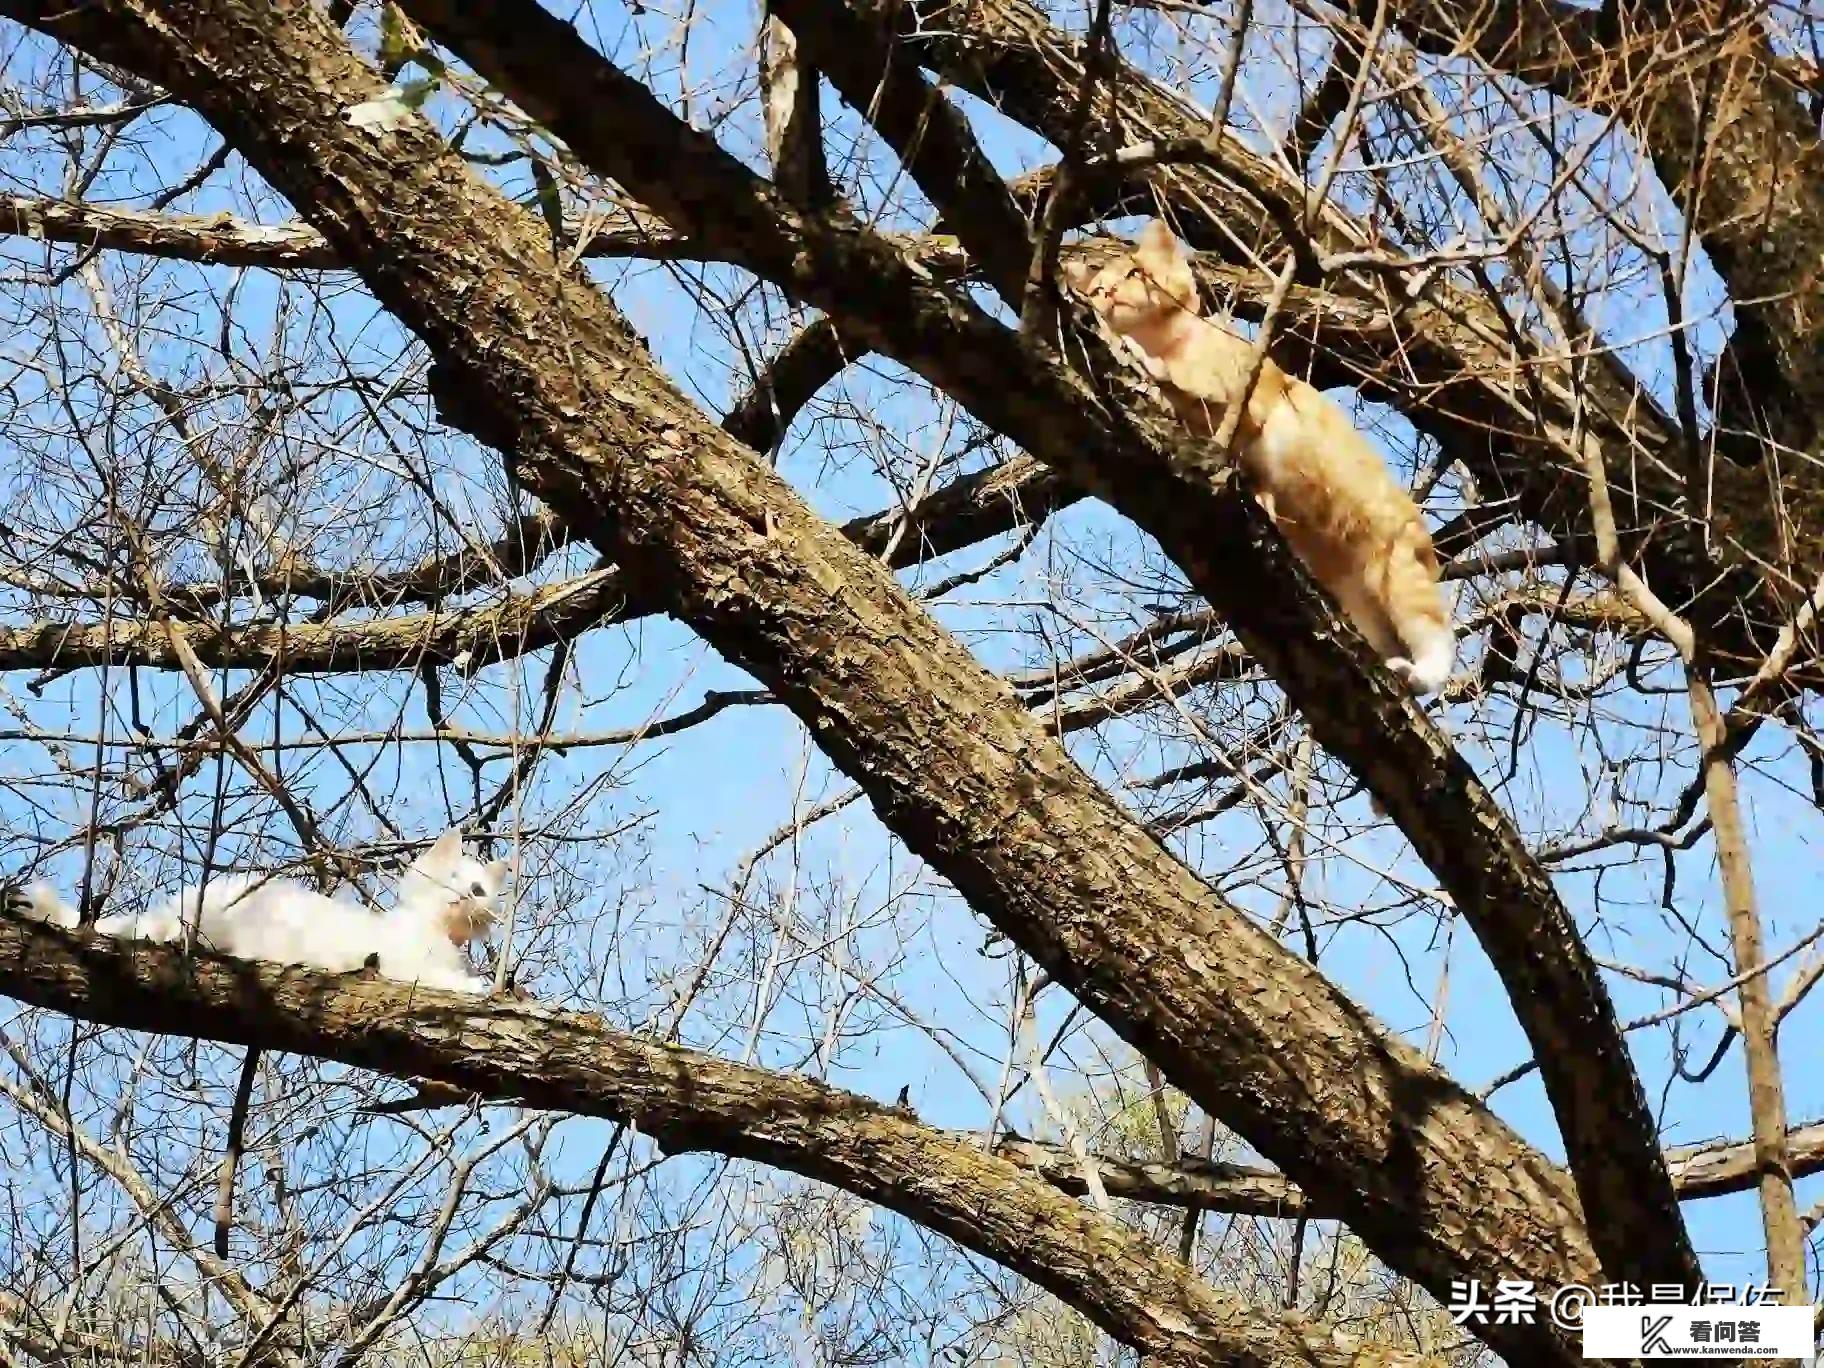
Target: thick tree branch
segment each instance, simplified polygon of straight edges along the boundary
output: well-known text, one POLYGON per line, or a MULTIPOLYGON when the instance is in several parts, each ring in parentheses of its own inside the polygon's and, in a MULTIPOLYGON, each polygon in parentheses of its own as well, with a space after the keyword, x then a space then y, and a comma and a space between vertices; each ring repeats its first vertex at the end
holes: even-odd
POLYGON ((813 209, 832 202, 837 196, 830 179, 823 146, 818 72, 801 58, 796 35, 775 17, 765 20, 759 41, 763 126, 775 183, 786 197, 802 208, 813 209))
MULTIPOLYGON (((1438 302, 1412 301, 1393 311, 1373 299, 1295 285, 1283 309, 1270 354, 1286 368, 1326 384, 1349 384, 1399 408, 1491 488, 1516 491, 1520 515, 1568 534, 1578 529, 1582 502, 1558 474, 1577 457, 1564 449, 1572 424, 1569 379, 1554 362, 1515 371, 1505 334, 1482 302, 1439 284, 1432 291, 1438 302)), ((1616 469, 1635 476, 1621 507, 1623 541, 1675 601, 1699 588, 1724 616, 1716 623, 1716 650, 1732 660, 1758 662, 1780 619, 1776 608, 1754 610, 1767 585, 1758 573, 1689 566, 1675 549, 1643 539, 1672 513, 1677 495, 1658 456, 1666 435, 1627 384, 1601 383, 1585 408, 1616 469)), ((236 261, 278 268, 294 258, 325 266, 341 264, 312 228, 297 224, 267 227, 230 220, 151 216, 134 235, 100 234, 82 206, 62 206, 48 221, 72 226, 69 239, 200 260, 209 259, 220 238, 232 239, 236 261), (320 245, 305 252, 297 246, 307 238, 320 245)), ((724 420, 735 434, 763 451, 779 441, 780 420, 872 346, 860 333, 840 337, 828 319, 809 325, 775 360, 770 371, 724 420)), ((1258 317, 1266 299, 1258 277, 1205 255, 1205 287, 1218 286, 1242 317, 1258 317)), ((704 240, 646 230, 628 239, 628 252, 716 261, 735 255, 704 240)), ((967 261, 950 240, 938 235, 903 244, 934 275, 950 279, 967 269, 967 261)), ((1145 208, 1144 183, 1102 178, 1084 189, 1103 192, 1084 212, 1125 213, 1145 208)), ((1209 199, 1188 189, 1177 216, 1192 238, 1219 240, 1197 206, 1209 199)), ((1040 171, 1012 187, 1023 213, 1041 212, 1050 177, 1040 171)), ((1761 490, 1738 491, 1750 509, 1765 508, 1761 490)), ((285 576, 272 575, 262 591, 284 592, 285 576)), ((1721 474, 1725 505, 1734 506, 1728 469, 1721 474)), ((98 210, 102 223, 123 211, 98 210)), ((1123 91, 1137 88, 1124 72, 1123 91)), ((1224 155, 1252 155, 1226 146, 1224 155)))
POLYGON ((863 355, 867 349, 854 338, 845 336, 835 321, 827 317, 815 320, 800 330, 768 361, 764 372, 721 420, 723 429, 757 451, 769 454, 783 440, 792 420, 817 393, 863 355))
MULTIPOLYGON (((1666 1155, 1681 1197, 1687 1200, 1753 1190, 1761 1179, 1762 1163, 1754 1140, 1718 1142, 1669 1150, 1666 1155)), ((1792 1177, 1797 1178, 1824 1172, 1824 1122, 1812 1122, 1792 1127, 1786 1134, 1786 1154, 1792 1177)))
MULTIPOLYGON (((279 270, 348 270, 347 261, 313 227, 297 222, 263 226, 228 214, 187 215, 0 194, 0 233, 59 243, 206 264, 279 270)), ((582 252, 585 257, 706 260, 703 245, 655 228, 640 215, 630 213, 628 225, 606 228, 592 226, 582 252)))
POLYGON ((273 269, 339 269, 341 265, 317 231, 298 224, 263 226, 221 214, 205 216, 150 212, 8 195, 0 197, 0 232, 50 242, 231 266, 255 266, 273 269))
POLYGON ((1190 1268, 970 1139, 937 1132, 903 1111, 804 1079, 744 1066, 611 1030, 596 1016, 412 988, 380 978, 253 964, 203 952, 188 961, 176 947, 116 941, 0 918, 0 994, 101 1024, 330 1059, 399 1077, 432 1079, 489 1100, 631 1123, 670 1153, 711 1152, 764 1163, 836 1186, 907 1216, 1030 1278, 1162 1365, 1412 1365, 1417 1356, 1368 1357, 1341 1335, 1293 1316, 1262 1311, 1208 1286, 1190 1268))
POLYGON ((1009 187, 979 147, 967 121, 942 92, 928 85, 914 63, 895 54, 895 33, 876 18, 858 13, 841 0, 771 0, 772 8, 801 35, 800 42, 847 102, 865 117, 896 152, 914 180, 939 211, 942 227, 955 235, 1003 301, 1017 311, 1023 295, 1030 254, 1026 220, 1009 187))
MULTIPOLYGON (((354 262, 372 289, 433 351, 438 394, 455 419, 512 456, 523 482, 626 569, 636 599, 662 602, 779 695, 873 800, 883 820, 980 910, 1195 1098, 1305 1187, 1348 1210, 1351 1226, 1390 1264, 1447 1296, 1450 1278, 1515 1276, 1553 1285, 1598 1276, 1575 1195, 1558 1169, 1211 890, 1094 785, 997 681, 907 599, 887 570, 813 515, 788 487, 655 374, 628 328, 597 291, 552 258, 549 233, 470 174, 421 119, 380 134, 351 127, 339 113, 378 94, 374 77, 309 3, 217 1, 176 6, 117 0, 76 9, 0 0, 0 9, 109 59, 131 64, 197 107, 354 262)), ((640 113, 650 93, 598 65, 576 69, 544 59, 541 84, 577 75, 595 98, 591 120, 630 152, 635 170, 678 186, 667 209, 777 248, 768 273, 815 281, 829 266, 806 256, 798 219, 757 182, 733 203, 712 192, 724 158, 640 113)), ((1308 651, 1314 591, 1249 501, 1228 492, 1180 514, 1173 541, 1219 539, 1223 523, 1257 543, 1241 563, 1266 570, 1299 615, 1270 624, 1308 651)), ((1047 415, 1065 382, 1028 360, 990 378, 1026 428, 1047 415)), ((1579 1362, 1575 1345, 1550 1325, 1480 1327, 1493 1344, 1540 1364, 1579 1362)), ((1314 657, 1406 720, 1411 705, 1365 668, 1365 648, 1321 642, 1314 657)), ((1157 450, 1107 426, 1074 398, 1045 445, 1081 432, 1108 458, 1157 450)), ((851 265, 903 281, 905 262, 855 233, 837 239, 851 265)), ((505 36, 519 56, 537 53, 555 20, 513 8, 505 36)), ((1677 1223, 1655 1230, 1660 1266, 1677 1239, 1677 1223)), ((1135 462, 1134 481, 1165 472, 1156 455, 1135 462)), ((872 283, 872 272, 852 268, 840 281, 872 283)), ((465 18, 503 18, 488 7, 464 8, 465 18)), ((581 151, 572 129, 546 123, 581 151)))
POLYGON ((1083 493, 1029 455, 1017 456, 958 479, 928 495, 905 514, 888 509, 844 524, 844 533, 861 548, 878 556, 885 553, 895 528, 903 518, 908 530, 887 562, 899 568, 941 556, 1037 521, 1082 499, 1083 493))
MULTIPOLYGON (((1276 532, 1207 447, 1187 442, 1131 382, 1109 375, 1099 397, 975 307, 924 278, 852 221, 834 214, 815 220, 794 213, 762 182, 583 43, 573 29, 527 4, 457 5, 445 0, 408 0, 407 10, 566 140, 587 164, 639 194, 678 229, 729 245, 752 270, 848 319, 878 344, 1075 482, 1091 487, 1156 538, 1305 714, 1317 739, 1362 777, 1466 915, 1501 976, 1542 1071, 1607 1271, 1613 1278, 1694 1284, 1701 1278, 1661 1158, 1652 1117, 1596 966, 1552 885, 1490 793, 1414 702, 1338 622, 1276 532)), ((1058 72, 1076 69, 1077 51, 1017 0, 994 0, 969 7, 971 25, 992 8, 1045 56, 1055 104, 1058 72)), ((1346 232, 1320 205, 1316 220, 1346 232)))
MULTIPOLYGON (((342 673, 411 668, 425 662, 471 669, 541 650, 618 616, 626 606, 625 585, 614 571, 597 571, 485 606, 336 624, 259 624, 225 628, 204 620, 185 627, 189 644, 202 664, 210 668, 263 669, 277 665, 292 673, 342 673)), ((117 614, 110 623, 72 624, 51 622, 0 628, 0 671, 36 668, 64 671, 110 663, 173 669, 180 667, 164 627, 155 619, 126 619, 117 614)))
MULTIPOLYGON (((1622 114, 1728 285, 1737 322, 1724 375, 1722 423, 1763 433, 1800 453, 1817 451, 1824 400, 1824 312, 1815 304, 1824 244, 1824 157, 1815 122, 1789 88, 1753 8, 1721 0, 1628 0, 1594 9, 1548 0, 1427 0, 1400 6, 1395 25, 1422 51, 1454 54, 1470 51, 1490 68, 1545 87, 1581 105, 1622 114)), ((1803 550, 1814 573, 1824 524, 1824 488, 1811 461, 1782 460, 1780 477, 1797 485, 1804 511, 1803 550)), ((1747 515, 1750 507, 1729 502, 1727 512, 1747 515)), ((1748 542, 1754 528, 1731 529, 1748 542)))
MULTIPOLYGON (((1112 1196, 1164 1206, 1195 1207, 1239 1216, 1336 1218, 1340 1213, 1314 1206, 1296 1186, 1274 1170, 1182 1155, 1173 1163, 1097 1155, 1095 1161, 1104 1189, 1112 1196)), ((1720 1141, 1668 1150, 1665 1158, 1680 1200, 1689 1201, 1753 1190, 1759 1181, 1761 1166, 1754 1141, 1720 1141)), ((1077 1196, 1086 1191, 1080 1165, 1067 1146, 1009 1135, 995 1142, 994 1153, 1077 1196)), ((1791 1173, 1796 1178, 1824 1172, 1824 1121, 1791 1127, 1786 1141, 1791 1173)))
POLYGON ((1295 169, 1302 174, 1307 173, 1313 153, 1347 105, 1354 74, 1341 59, 1347 51, 1341 34, 1336 34, 1330 58, 1318 82, 1304 97, 1285 139, 1284 152, 1295 169))

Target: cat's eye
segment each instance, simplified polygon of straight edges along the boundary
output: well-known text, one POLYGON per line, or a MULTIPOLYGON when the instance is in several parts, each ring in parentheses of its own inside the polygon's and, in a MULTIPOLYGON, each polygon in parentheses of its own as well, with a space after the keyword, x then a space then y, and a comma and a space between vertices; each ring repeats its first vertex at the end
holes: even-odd
POLYGON ((477 897, 482 897, 486 895, 486 889, 481 883, 476 882, 471 885, 471 895, 477 897))

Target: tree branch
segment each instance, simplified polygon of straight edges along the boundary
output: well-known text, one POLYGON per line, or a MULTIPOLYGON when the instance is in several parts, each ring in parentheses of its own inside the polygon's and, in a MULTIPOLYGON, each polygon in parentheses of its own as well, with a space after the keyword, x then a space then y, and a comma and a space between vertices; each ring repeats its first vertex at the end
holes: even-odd
MULTIPOLYGON (((1124 1342, 1170 1365, 1356 1365, 1362 1361, 1347 1338, 1300 1318, 1261 1311, 1210 1287, 1185 1265, 978 1144, 928 1128, 904 1111, 802 1079, 744 1066, 615 1031, 595 1016, 409 987, 380 978, 256 964, 202 952, 187 961, 177 948, 65 932, 48 926, 0 919, 0 994, 101 1024, 335 1060, 400 1078, 430 1078, 492 1101, 632 1123, 669 1153, 711 1152, 764 1163, 835 1186, 908 1216, 1043 1286, 1124 1342)), ((1418 1368, 1417 1355, 1385 1361, 1418 1368)))
MULTIPOLYGON (((1313 1203, 1284 1176, 1269 1169, 1181 1155, 1174 1164, 1098 1154, 1093 1157, 1105 1190, 1112 1196, 1164 1206, 1196 1208, 1242 1216, 1289 1219, 1305 1216, 1315 1219, 1336 1218, 1341 1214, 1313 1203)), ((1716 1142, 1667 1150, 1665 1158, 1680 1200, 1689 1201, 1754 1190, 1760 1180, 1761 1164, 1754 1140, 1716 1142)), ((1010 1135, 997 1140, 992 1152, 1076 1196, 1085 1190, 1080 1165, 1067 1146, 1010 1135)), ((1824 1121, 1791 1127, 1785 1143, 1794 1179, 1824 1172, 1824 1121)))
MULTIPOLYGON (((1710 0, 1664 5, 1633 0, 1592 9, 1549 0, 1426 0, 1400 6, 1394 24, 1419 49, 1437 54, 1471 52, 1491 69, 1533 82, 1592 109, 1621 112, 1729 288, 1736 318, 1725 374, 1721 422, 1755 430, 1800 453, 1817 449, 1824 398, 1824 315, 1814 307, 1818 260, 1824 249, 1824 169, 1816 124, 1790 90, 1752 7, 1710 0)), ((1794 486, 1787 502, 1801 502, 1808 533, 1815 539, 1824 489, 1812 461, 1782 461, 1780 478, 1794 486)), ((1719 511, 1747 517, 1753 505, 1719 500, 1719 511)), ((1735 529, 1745 542, 1760 529, 1735 529)), ((1767 497, 1760 485, 1763 525, 1767 497)))
POLYGON ((954 234, 1001 298, 1016 311, 1020 307, 1027 270, 1027 225, 1012 192, 978 145, 969 124, 942 92, 928 85, 914 64, 897 56, 893 32, 875 17, 857 12, 841 0, 770 0, 772 9, 800 34, 799 42, 847 102, 875 128, 899 156, 913 180, 938 209, 942 227, 954 234))
MULTIPOLYGON (((16 195, 0 195, 0 234, 204 264, 277 270, 347 270, 347 261, 314 228, 299 222, 263 226, 228 214, 186 215, 16 195)), ((609 228, 591 227, 581 254, 591 258, 706 259, 702 245, 658 228, 631 210, 627 226, 609 228)))
MULTIPOLYGON (((205 666, 261 670, 280 663, 290 673, 331 674, 418 668, 426 661, 471 670, 546 648, 599 626, 636 620, 654 609, 628 601, 626 579, 615 570, 592 572, 488 605, 344 623, 219 625, 206 620, 185 624, 191 645, 205 666)), ((901 522, 909 529, 886 563, 903 569, 1042 519, 1082 497, 1037 462, 1023 455, 958 478, 907 510, 887 509, 853 519, 841 529, 861 549, 880 556, 901 522)), ((125 619, 117 613, 110 624, 50 622, 0 627, 0 671, 36 668, 61 672, 113 663, 172 670, 180 666, 158 621, 125 619)), ((404 573, 345 577, 327 570, 311 585, 365 607, 467 588, 486 558, 460 556, 441 559, 404 573)), ((219 599, 218 585, 175 585, 167 592, 171 604, 206 605, 219 599)), ((563 521, 550 514, 533 514, 527 520, 551 524, 555 535, 570 536, 563 521)), ((770 419, 753 417, 750 433, 770 419)), ((739 409, 746 416, 761 406, 739 409)))
MULTIPOLYGON (((1173 424, 1150 420, 1154 402, 1123 376, 1107 376, 1097 397, 986 315, 925 279, 849 219, 797 215, 757 178, 583 43, 571 27, 525 4, 456 5, 447 0, 409 0, 406 9, 567 141, 588 166, 624 184, 682 230, 726 243, 755 272, 851 320, 880 346, 1074 481, 1091 487, 1156 538, 1309 719, 1314 736, 1362 777, 1466 915, 1500 975, 1537 1058, 1611 1277, 1695 1285, 1701 1276, 1661 1160, 1653 1119, 1598 971, 1553 886, 1493 797, 1407 694, 1336 619, 1267 518, 1204 447, 1186 441, 1173 424)), ((1044 57, 1055 105, 1059 73, 1079 71, 1076 48, 1017 0, 988 0, 970 7, 967 22, 978 31, 990 10, 1044 57)), ((1348 235, 1319 205, 1319 232, 1348 235)))
MULTIPOLYGON (((1599 352, 1585 369, 1586 419, 1600 428, 1615 480, 1623 540, 1662 596, 1707 628, 1718 655, 1755 669, 1791 613, 1794 586, 1778 572, 1824 523, 1824 479, 1811 484, 1789 473, 1780 498, 1770 501, 1766 474, 1719 461, 1714 468, 1712 555, 1695 559, 1686 539, 1650 536, 1682 502, 1683 476, 1663 457, 1675 425, 1611 355, 1599 352)), ((1421 300, 1390 298, 1380 282, 1355 280, 1346 272, 1323 280, 1329 305, 1339 312, 1427 319, 1408 334, 1423 344, 1410 355, 1378 349, 1360 355, 1339 339, 1313 330, 1312 349, 1338 351, 1327 372, 1356 371, 1355 387, 1378 366, 1396 404, 1430 435, 1440 435, 1432 406, 1489 410, 1501 416, 1492 429, 1452 422, 1446 446, 1487 487, 1517 496, 1518 512, 1563 538, 1588 538, 1587 503, 1564 476, 1579 463, 1551 449, 1569 432, 1568 376, 1557 363, 1514 370, 1510 329, 1490 303, 1445 275, 1433 275, 1421 300), (1536 376, 1550 404, 1543 413, 1531 394, 1536 376), (1450 343, 1431 342, 1432 325, 1450 343), (1535 442, 1542 426, 1553 441, 1535 442)), ((1069 90, 1082 68, 1082 44, 1053 28, 1027 0, 928 0, 900 10, 906 53, 1056 144, 1070 136, 1069 90)), ((1138 191, 1170 209, 1185 240, 1227 262, 1247 263, 1274 246, 1239 225, 1257 225, 1265 202, 1303 208, 1306 187, 1273 162, 1226 138, 1221 175, 1186 165, 1155 167, 1139 185, 1110 180, 1107 196, 1131 202, 1138 191)), ((1137 140, 1206 138, 1208 115, 1137 68, 1122 64, 1113 77, 1118 95, 1096 135, 1124 145, 1137 140)), ((1310 245, 1321 257, 1362 251, 1373 241, 1368 227, 1330 202, 1311 211, 1310 245)))
MULTIPOLYGON (((133 64, 195 106, 347 254, 378 297, 431 347, 437 396, 455 421, 512 456, 521 480, 626 569, 635 599, 661 601, 781 697, 911 849, 1196 1099, 1304 1186, 1346 1207, 1353 1228, 1391 1265, 1446 1295, 1451 1278, 1516 1276, 1556 1285, 1598 1273, 1574 1195, 1558 1170, 1306 965, 1220 899, 1080 771, 998 682, 905 596, 887 570, 814 516, 790 488, 657 375, 628 328, 597 291, 553 258, 549 232, 474 178, 422 119, 377 134, 351 126, 339 112, 377 96, 377 81, 340 35, 304 0, 211 0, 179 6, 109 0, 79 9, 0 0, 0 9, 109 59, 133 64)), ((589 91, 594 126, 614 129, 637 174, 676 186, 664 212, 690 216, 692 230, 750 234, 783 253, 766 264, 787 279, 820 279, 831 263, 805 254, 801 220, 750 177, 734 202, 711 192, 725 168, 721 151, 679 138, 677 121, 633 81, 547 45, 574 33, 534 8, 469 6, 436 22, 505 21, 506 61, 536 59, 543 88, 589 91)), ((1107 460, 1158 450, 1109 429, 1048 367, 1036 367, 1015 342, 1019 367, 986 377, 1030 421, 1073 396, 1045 446, 1083 431, 1107 460)), ((1175 543, 1241 523, 1261 542, 1244 561, 1302 607, 1273 628, 1309 642, 1315 593, 1252 504, 1225 490, 1226 517, 1180 509, 1175 543)), ((1579 1363, 1574 1343, 1550 1325, 1478 1327, 1494 1345, 1542 1365, 1579 1363)), ((823 240, 847 249, 844 286, 906 277, 905 260, 852 233, 823 240)), ((1316 658, 1408 718, 1410 704, 1365 669, 1365 649, 1324 642, 1316 658)), ((589 158, 600 150, 566 123, 546 123, 589 158)), ((1127 478, 1157 480, 1165 467, 1155 455, 1127 478)), ((1656 1250, 1678 1245, 1674 1227, 1656 1231, 1656 1250)), ((926 326, 916 309, 902 311, 907 328, 926 326)), ((1176 502, 1170 482, 1151 498, 1176 502)))
POLYGON ((800 58, 800 45, 790 27, 771 16, 763 24, 760 40, 760 66, 763 122, 769 159, 780 192, 801 208, 815 209, 833 201, 837 195, 830 179, 822 139, 818 71, 800 58))
MULTIPOLYGON (((210 668, 263 669, 276 663, 293 673, 346 673, 414 667, 426 661, 472 669, 537 651, 618 617, 626 606, 625 584, 615 571, 596 571, 546 587, 508 596, 497 604, 370 620, 327 624, 261 624, 224 627, 207 621, 186 624, 184 631, 198 660, 210 668)), ((111 624, 41 623, 0 628, 0 671, 33 668, 62 671, 113 663, 175 669, 181 666, 162 625, 154 619, 124 619, 116 615, 111 624)))

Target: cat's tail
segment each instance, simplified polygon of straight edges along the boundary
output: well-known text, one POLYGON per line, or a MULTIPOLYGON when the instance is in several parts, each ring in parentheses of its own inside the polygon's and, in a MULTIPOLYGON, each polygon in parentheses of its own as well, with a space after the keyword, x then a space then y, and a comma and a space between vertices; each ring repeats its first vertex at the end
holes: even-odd
MULTIPOLYGON (((76 929, 80 923, 79 912, 46 883, 39 882, 26 887, 12 885, 0 890, 0 908, 6 915, 70 930, 76 929)), ((94 931, 105 936, 170 942, 180 938, 183 928, 173 905, 153 911, 113 913, 98 919, 93 926, 94 931)))
MULTIPOLYGON (((29 886, 11 885, 0 887, 0 913, 19 919, 38 922, 68 930, 77 929, 80 923, 79 912, 46 883, 38 882, 29 886)), ((176 903, 168 901, 154 910, 113 913, 99 918, 92 927, 96 933, 109 937, 165 942, 181 940, 184 929, 176 903)))
POLYGON ((7 915, 20 919, 40 922, 64 929, 75 929, 79 924, 79 914, 55 890, 45 883, 39 882, 26 887, 8 886, 3 890, 4 910, 7 915))

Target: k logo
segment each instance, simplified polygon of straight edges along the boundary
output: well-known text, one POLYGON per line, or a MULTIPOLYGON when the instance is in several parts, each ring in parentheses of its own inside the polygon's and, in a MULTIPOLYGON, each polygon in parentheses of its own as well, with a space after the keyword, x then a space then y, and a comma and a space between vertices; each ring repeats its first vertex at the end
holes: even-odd
POLYGON ((1671 1345, 1664 1332, 1671 1323, 1672 1316, 1641 1316, 1642 1344, 1641 1350, 1642 1354, 1671 1350, 1671 1345))

